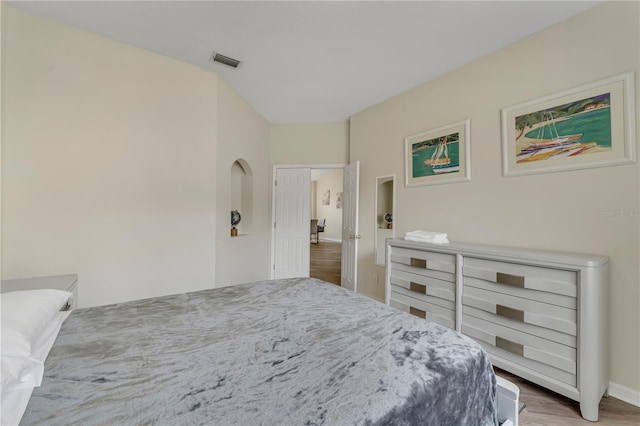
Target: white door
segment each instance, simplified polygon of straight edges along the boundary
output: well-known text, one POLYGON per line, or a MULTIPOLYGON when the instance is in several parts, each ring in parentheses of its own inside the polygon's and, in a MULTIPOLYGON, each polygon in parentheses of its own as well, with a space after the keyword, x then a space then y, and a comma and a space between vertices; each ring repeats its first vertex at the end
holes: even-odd
POLYGON ((290 169, 276 169, 274 237, 274 278, 308 277, 310 264, 310 168, 290 169))
POLYGON ((359 161, 345 167, 343 181, 343 214, 342 247, 341 286, 354 291, 357 291, 357 257, 358 241, 360 237, 358 234, 358 216, 359 182, 359 161))

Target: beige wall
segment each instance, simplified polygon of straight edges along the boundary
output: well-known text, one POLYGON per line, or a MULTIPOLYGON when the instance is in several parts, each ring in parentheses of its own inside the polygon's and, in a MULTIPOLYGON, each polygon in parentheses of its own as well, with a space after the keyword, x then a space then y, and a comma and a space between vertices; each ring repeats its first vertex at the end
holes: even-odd
POLYGON ((336 208, 337 194, 343 192, 343 169, 333 169, 325 171, 316 182, 315 205, 316 209, 314 218, 321 219, 326 219, 326 224, 324 232, 319 234, 319 238, 334 241, 342 241, 342 217, 343 209, 336 208), (330 190, 330 205, 322 205, 323 194, 326 190, 330 190))
POLYGON ((218 203, 216 224, 217 230, 216 249, 216 286, 224 286, 270 278, 270 261, 271 171, 269 160, 269 124, 223 80, 219 80, 218 135, 217 178, 217 195, 218 203), (231 238, 230 233, 230 218, 231 204, 229 200, 234 196, 229 193, 231 186, 231 168, 234 162, 239 159, 246 160, 251 170, 252 178, 252 211, 240 211, 242 218, 240 225, 242 235, 231 238), (250 222, 249 228, 241 226, 250 222))
POLYGON ((271 163, 275 165, 282 164, 345 164, 349 162, 349 122, 328 122, 324 123, 276 124, 270 126, 271 163))
POLYGON ((359 290, 380 299, 384 296, 383 279, 373 284, 373 275, 383 278, 383 269, 374 265, 373 217, 375 176, 394 174, 404 176, 403 137, 467 118, 471 119, 471 182, 409 188, 398 182, 394 226, 398 236, 416 229, 448 232, 451 240, 605 254, 611 258, 611 381, 637 392, 640 388, 640 305, 638 260, 640 256, 639 201, 639 167, 634 164, 557 173, 505 178, 501 177, 500 109, 518 103, 631 70, 639 76, 639 2, 605 2, 571 19, 359 113, 351 118, 350 159, 361 161, 360 232, 362 236, 358 264, 359 290), (619 218, 606 215, 609 210, 636 212, 619 218))
POLYGON ((213 287, 217 276, 216 248, 232 255, 242 248, 216 235, 229 236, 229 177, 234 159, 247 158, 256 174, 256 200, 259 216, 253 223, 256 228, 251 254, 265 259, 265 263, 229 270, 222 284, 255 277, 268 278, 268 236, 264 225, 269 213, 269 131, 265 121, 252 110, 214 73, 7 7, 3 54, 5 62, 5 118, 2 165, 3 278, 72 273, 79 273, 79 305, 83 307, 213 287))

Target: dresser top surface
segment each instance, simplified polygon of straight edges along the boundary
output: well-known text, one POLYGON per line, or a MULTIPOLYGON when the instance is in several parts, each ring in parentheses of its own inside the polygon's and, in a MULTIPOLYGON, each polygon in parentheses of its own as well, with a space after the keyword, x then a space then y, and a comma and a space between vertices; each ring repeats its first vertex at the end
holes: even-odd
POLYGON ((483 257, 498 258, 501 260, 521 261, 530 260, 560 264, 572 265, 582 267, 598 267, 607 264, 609 260, 608 256, 590 254, 545 250, 529 249, 513 247, 481 244, 460 242, 452 242, 444 244, 440 244, 417 242, 397 238, 387 240, 388 243, 393 246, 455 254, 461 254, 469 257, 478 256, 483 257))

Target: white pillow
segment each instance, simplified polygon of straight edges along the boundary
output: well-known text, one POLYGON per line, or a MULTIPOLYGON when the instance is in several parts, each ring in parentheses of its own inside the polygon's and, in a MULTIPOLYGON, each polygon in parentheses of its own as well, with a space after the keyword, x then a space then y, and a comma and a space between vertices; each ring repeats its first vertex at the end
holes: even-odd
POLYGON ((36 387, 41 385, 44 371, 44 363, 30 357, 29 358, 7 355, 2 355, 1 360, 1 390, 3 394, 18 389, 23 389, 36 387))
POLYGON ((56 319, 60 309, 64 307, 71 296, 70 292, 50 289, 18 291, 0 294, 1 303, 0 320, 1 343, 0 350, 1 365, 0 380, 2 394, 12 390, 28 388, 41 385, 44 367, 43 360, 39 360, 33 357, 33 350, 49 324, 56 319))
POLYGON ((31 370, 23 357, 2 356, 2 388, 0 404, 0 425, 18 425, 24 413, 34 387, 40 386, 42 380, 44 363, 50 350, 54 343, 64 321, 72 311, 57 312, 51 321, 46 327, 37 343, 32 347, 32 358, 40 363, 31 366, 31 370))
POLYGON ((1 344, 0 351, 2 355, 10 355, 27 357, 31 356, 32 345, 36 343, 47 325, 71 297, 71 293, 65 291, 49 289, 17 291, 0 294, 1 302, 1 344))

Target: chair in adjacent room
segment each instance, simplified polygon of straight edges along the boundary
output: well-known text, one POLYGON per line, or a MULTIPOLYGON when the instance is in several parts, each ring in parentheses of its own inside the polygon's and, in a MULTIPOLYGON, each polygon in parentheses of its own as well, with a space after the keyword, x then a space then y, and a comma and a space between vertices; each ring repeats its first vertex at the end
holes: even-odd
POLYGON ((324 231, 326 220, 327 219, 320 219, 318 220, 317 229, 317 238, 319 242, 319 233, 324 231))
POLYGON ((319 242, 318 233, 318 219, 311 219, 310 224, 310 242, 313 243, 317 244, 319 242))

